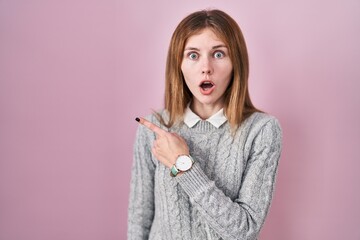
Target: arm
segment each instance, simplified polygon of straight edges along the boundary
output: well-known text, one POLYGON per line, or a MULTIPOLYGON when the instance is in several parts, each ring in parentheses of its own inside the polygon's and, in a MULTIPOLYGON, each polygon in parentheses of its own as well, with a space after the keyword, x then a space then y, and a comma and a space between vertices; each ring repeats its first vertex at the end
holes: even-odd
POLYGON ((195 163, 191 170, 176 178, 183 189, 188 194, 194 205, 203 217, 203 221, 207 222, 216 233, 225 240, 244 239, 256 239, 263 224, 269 208, 273 193, 277 168, 281 150, 281 130, 277 121, 274 119, 267 122, 259 132, 252 143, 252 147, 243 176, 241 190, 240 188, 238 198, 233 201, 228 197, 207 177, 199 166, 195 163))
POLYGON ((149 234, 154 215, 154 177, 155 165, 152 160, 149 144, 149 140, 146 131, 147 131, 143 126, 139 126, 136 136, 134 147, 134 160, 132 168, 131 186, 128 213, 128 240, 148 239, 149 234))

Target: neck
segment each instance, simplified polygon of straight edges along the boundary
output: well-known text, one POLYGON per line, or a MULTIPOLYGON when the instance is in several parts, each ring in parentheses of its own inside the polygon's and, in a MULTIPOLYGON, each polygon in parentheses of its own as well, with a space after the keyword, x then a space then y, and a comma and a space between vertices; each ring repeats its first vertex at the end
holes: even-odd
POLYGON ((204 104, 195 100, 191 103, 190 107, 193 112, 198 115, 201 119, 205 120, 209 118, 216 113, 222 108, 223 108, 223 101, 220 101, 216 103, 212 104, 204 104))

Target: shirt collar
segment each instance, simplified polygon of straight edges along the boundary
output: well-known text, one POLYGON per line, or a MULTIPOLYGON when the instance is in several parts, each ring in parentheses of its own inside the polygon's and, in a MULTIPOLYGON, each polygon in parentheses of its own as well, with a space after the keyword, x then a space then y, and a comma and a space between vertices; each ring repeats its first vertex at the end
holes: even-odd
MULTIPOLYGON (((187 106, 187 107, 184 114, 184 123, 190 128, 194 127, 198 122, 202 120, 202 119, 191 110, 189 106, 187 106)), ((207 121, 217 128, 218 128, 228 120, 224 114, 223 108, 209 118, 204 121, 207 121)))

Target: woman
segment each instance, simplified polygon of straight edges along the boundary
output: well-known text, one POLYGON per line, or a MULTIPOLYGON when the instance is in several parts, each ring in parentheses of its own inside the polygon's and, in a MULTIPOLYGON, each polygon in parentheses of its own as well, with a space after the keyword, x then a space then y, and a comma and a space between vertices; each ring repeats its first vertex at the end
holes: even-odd
POLYGON ((158 240, 183 239, 223 239, 227 240, 242 239, 256 239, 265 220, 273 194, 276 173, 281 150, 281 130, 278 122, 275 118, 256 109, 250 99, 248 89, 248 70, 249 66, 246 45, 239 27, 231 17, 219 10, 208 10, 192 13, 180 22, 172 37, 168 53, 166 71, 165 110, 145 118, 135 118, 141 124, 137 132, 134 152, 128 222, 128 239, 154 239, 158 240))

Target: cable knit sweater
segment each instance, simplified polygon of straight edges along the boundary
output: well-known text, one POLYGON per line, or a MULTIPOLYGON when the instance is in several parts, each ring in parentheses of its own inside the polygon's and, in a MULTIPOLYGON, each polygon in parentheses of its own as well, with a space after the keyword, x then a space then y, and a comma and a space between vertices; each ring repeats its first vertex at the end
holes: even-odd
MULTIPOLYGON (((225 123, 218 129, 206 121, 200 121, 193 128, 189 128, 183 123, 166 130, 176 132, 186 140, 195 163, 191 169, 180 176, 170 177, 170 170, 158 161, 151 153, 152 144, 155 138, 155 134, 143 126, 139 126, 134 147, 134 161, 132 169, 131 189, 128 216, 128 239, 133 240, 141 239, 162 240, 222 239, 226 240, 245 239, 257 239, 259 233, 268 211, 274 190, 275 179, 281 150, 281 131, 278 121, 272 116, 262 113, 254 113, 243 122, 234 135, 231 134, 229 122, 225 123)), ((153 115, 146 118, 159 126, 160 124, 153 115)))

